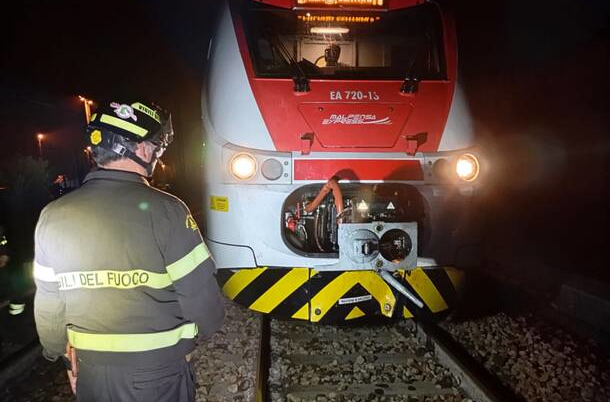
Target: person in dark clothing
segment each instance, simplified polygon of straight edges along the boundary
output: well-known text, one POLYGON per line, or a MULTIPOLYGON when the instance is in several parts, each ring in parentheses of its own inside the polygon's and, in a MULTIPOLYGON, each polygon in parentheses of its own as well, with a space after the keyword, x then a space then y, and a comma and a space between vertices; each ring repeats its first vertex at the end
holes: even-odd
POLYGON ((221 326, 224 316, 223 303, 215 277, 215 265, 188 208, 178 198, 151 187, 146 178, 152 175, 156 162, 171 141, 173 134, 169 113, 144 102, 123 103, 113 102, 99 106, 87 129, 98 169, 87 175, 82 187, 49 204, 42 212, 36 228, 34 273, 37 289, 35 300, 35 318, 44 356, 52 360, 63 356, 78 401, 94 402, 101 401, 191 402, 195 400, 194 374, 190 357, 197 337, 208 337, 221 326))
POLYGON ((8 240, 4 232, 4 228, 1 224, 0 227, 0 268, 2 268, 6 267, 10 259, 8 251, 8 240))
MULTIPOLYGON (((5 237, 4 229, 2 225, 0 225, 0 278, 5 278, 6 276, 3 271, 4 271, 10 259, 8 251, 8 241, 6 235, 5 237)), ((0 354, 3 346, 3 341, 2 334, 0 334, 0 354)), ((0 282, 0 286, 2 285, 6 286, 4 283, 0 282)))
POLYGON ((9 263, 11 262, 8 237, 5 232, 4 227, 0 224, 0 269, 3 270, 2 275, 4 279, 6 289, 9 300, 8 309, 8 314, 15 316, 23 313, 26 305, 23 299, 24 287, 25 279, 20 269, 10 269, 9 263))

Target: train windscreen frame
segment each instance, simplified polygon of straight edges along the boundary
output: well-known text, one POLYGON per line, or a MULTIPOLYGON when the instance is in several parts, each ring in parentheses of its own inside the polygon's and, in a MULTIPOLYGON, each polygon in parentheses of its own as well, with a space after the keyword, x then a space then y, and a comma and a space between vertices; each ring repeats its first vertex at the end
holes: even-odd
POLYGON ((443 42, 442 22, 438 5, 427 3, 405 9, 383 12, 367 12, 319 10, 289 10, 248 2, 242 19, 256 76, 263 78, 291 78, 301 74, 311 79, 351 80, 402 80, 408 78, 423 80, 447 80, 443 42))

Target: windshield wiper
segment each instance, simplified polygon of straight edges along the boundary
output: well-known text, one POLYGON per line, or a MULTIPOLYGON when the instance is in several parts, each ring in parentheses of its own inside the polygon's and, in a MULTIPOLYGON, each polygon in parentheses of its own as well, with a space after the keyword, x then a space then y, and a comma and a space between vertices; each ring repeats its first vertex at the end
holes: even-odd
POLYGON ((400 89, 400 92, 404 94, 413 94, 418 92, 420 79, 416 76, 415 71, 415 67, 424 47, 430 47, 432 42, 432 38, 429 32, 425 32, 424 35, 425 39, 418 43, 414 56, 408 68, 404 79, 400 89))
POLYGON ((408 68, 404 79, 400 89, 400 92, 404 94, 413 94, 418 92, 419 83, 419 79, 414 74, 414 69, 421 50, 421 46, 418 46, 416 50, 415 54, 408 68))
POLYGON ((309 79, 304 71, 296 60, 283 44, 280 39, 271 34, 267 32, 267 40, 271 43, 274 48, 278 50, 281 55, 288 63, 293 69, 296 73, 296 75, 292 77, 294 84, 294 91, 300 93, 309 92, 310 90, 309 79))

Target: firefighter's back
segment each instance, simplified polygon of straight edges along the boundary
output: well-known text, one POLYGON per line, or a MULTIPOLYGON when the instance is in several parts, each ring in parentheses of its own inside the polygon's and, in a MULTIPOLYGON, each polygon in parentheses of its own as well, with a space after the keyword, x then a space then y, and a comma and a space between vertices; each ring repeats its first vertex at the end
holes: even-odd
MULTIPOLYGON (((39 229, 43 250, 55 250, 45 253, 46 262, 53 268, 60 292, 65 302, 65 319, 69 329, 77 333, 126 334, 157 333, 176 328, 185 323, 179 302, 167 273, 162 247, 170 236, 171 217, 184 206, 177 198, 149 186, 145 180, 134 174, 115 171, 100 171, 92 174, 82 187, 47 206, 39 229)), ((184 345, 170 354, 183 356, 192 347, 191 340, 183 339, 184 345)), ((161 357, 157 351, 150 359, 154 361, 161 357)), ((115 363, 117 355, 113 353, 109 358, 115 363)), ((96 353, 95 361, 99 361, 100 353, 96 353)))

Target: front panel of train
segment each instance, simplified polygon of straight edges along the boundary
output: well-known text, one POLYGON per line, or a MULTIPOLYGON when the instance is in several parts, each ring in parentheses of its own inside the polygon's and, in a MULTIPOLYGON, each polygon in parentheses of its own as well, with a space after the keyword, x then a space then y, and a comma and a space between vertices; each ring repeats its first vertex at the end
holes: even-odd
POLYGON ((334 322, 378 315, 385 316, 444 315, 457 301, 464 274, 457 268, 477 263, 476 232, 473 228, 474 198, 486 165, 474 144, 468 110, 456 80, 456 46, 452 21, 436 4, 410 0, 236 0, 226 2, 208 50, 208 69, 201 99, 205 132, 205 236, 217 264, 219 281, 226 296, 252 309, 281 317, 319 322, 334 322))

